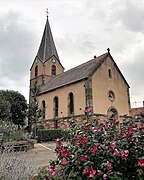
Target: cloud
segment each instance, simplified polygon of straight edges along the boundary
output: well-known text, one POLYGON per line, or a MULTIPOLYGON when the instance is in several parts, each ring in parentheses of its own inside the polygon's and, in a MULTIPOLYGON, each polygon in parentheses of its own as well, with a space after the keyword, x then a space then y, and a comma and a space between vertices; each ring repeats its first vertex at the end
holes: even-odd
POLYGON ((0 13, 0 32, 1 36, 0 43, 0 75, 1 77, 0 88, 7 88, 7 89, 11 88, 16 88, 25 86, 26 81, 25 77, 28 77, 29 73, 30 64, 32 63, 32 52, 34 51, 33 47, 35 47, 35 34, 27 27, 25 25, 23 21, 23 17, 21 13, 12 11, 5 14, 0 13))
POLYGON ((131 1, 126 1, 125 8, 124 8, 122 13, 121 14, 122 21, 124 26, 130 31, 139 32, 143 32, 144 34, 144 12, 143 10, 144 6, 144 2, 139 0, 138 1, 134 1, 130 0, 131 1))

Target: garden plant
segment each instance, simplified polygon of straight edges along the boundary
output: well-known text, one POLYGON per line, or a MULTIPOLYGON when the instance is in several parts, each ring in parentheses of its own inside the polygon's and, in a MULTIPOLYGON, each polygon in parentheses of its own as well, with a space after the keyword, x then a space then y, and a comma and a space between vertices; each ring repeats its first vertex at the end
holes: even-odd
POLYGON ((37 164, 36 152, 32 155, 27 152, 23 151, 24 152, 15 152, 12 146, 5 146, 2 152, 1 154, 0 152, 0 180, 26 180, 31 179, 29 178, 39 170, 38 167, 35 166, 35 164, 37 164))
MULTIPOLYGON (((136 180, 142 180, 144 176, 144 124, 141 119, 138 123, 131 119, 125 119, 121 124, 119 120, 111 119, 106 120, 108 121, 103 122, 95 120, 96 121, 90 121, 87 114, 87 119, 84 124, 80 125, 73 120, 70 125, 69 130, 69 134, 64 144, 62 143, 61 139, 56 139, 56 147, 57 159, 50 162, 48 170, 45 171, 45 175, 43 175, 43 180, 85 180, 89 179, 100 180, 136 180)), ((41 177, 42 180, 42 174, 41 177)))

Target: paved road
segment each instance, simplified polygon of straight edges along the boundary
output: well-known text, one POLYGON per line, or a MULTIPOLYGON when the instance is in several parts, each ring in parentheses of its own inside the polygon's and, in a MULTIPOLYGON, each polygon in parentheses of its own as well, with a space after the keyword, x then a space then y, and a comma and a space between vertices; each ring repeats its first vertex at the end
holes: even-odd
POLYGON ((29 156, 28 155, 29 159, 36 157, 35 158, 36 162, 35 166, 40 167, 48 165, 48 161, 50 160, 54 160, 56 159, 56 155, 54 151, 56 146, 55 143, 56 142, 49 142, 45 143, 37 143, 34 145, 34 149, 29 150, 28 152, 29 156))

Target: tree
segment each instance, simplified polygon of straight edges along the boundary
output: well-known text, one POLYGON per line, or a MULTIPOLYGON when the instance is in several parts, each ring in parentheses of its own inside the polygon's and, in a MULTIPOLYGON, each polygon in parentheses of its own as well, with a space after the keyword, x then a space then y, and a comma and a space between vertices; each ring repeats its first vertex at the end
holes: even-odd
POLYGON ((7 104, 11 105, 9 106, 9 110, 11 114, 11 119, 14 124, 18 125, 18 130, 20 127, 21 124, 23 127, 24 123, 27 113, 27 103, 25 97, 23 95, 16 91, 10 90, 0 90, 0 96, 4 98, 7 103, 7 104))
POLYGON ((38 98, 37 98, 39 91, 40 93, 40 89, 37 85, 37 82, 36 84, 35 82, 32 88, 32 99, 29 105, 29 109, 28 114, 29 125, 35 124, 33 125, 35 125, 34 128, 35 128, 34 135, 36 139, 36 124, 38 120, 42 115, 42 111, 39 107, 38 98))
POLYGON ((7 102, 5 98, 0 95, 0 120, 3 121, 9 120, 11 116, 10 109, 10 103, 8 101, 7 102))

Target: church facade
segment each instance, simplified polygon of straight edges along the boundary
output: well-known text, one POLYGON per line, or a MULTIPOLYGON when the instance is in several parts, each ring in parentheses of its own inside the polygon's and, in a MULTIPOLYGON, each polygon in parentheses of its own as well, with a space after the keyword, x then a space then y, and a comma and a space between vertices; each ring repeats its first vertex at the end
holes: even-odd
POLYGON ((62 118, 68 118, 73 116, 77 116, 84 115, 84 113, 87 108, 91 108, 92 114, 96 115, 100 114, 106 117, 113 117, 118 118, 126 114, 129 115, 130 107, 129 85, 128 84, 114 60, 108 47, 107 52, 97 57, 95 55, 94 58, 82 64, 67 71, 64 71, 64 68, 60 60, 56 49, 51 30, 48 18, 47 19, 46 24, 38 52, 34 60, 30 70, 30 102, 32 99, 32 93, 31 89, 35 83, 40 87, 40 91, 38 95, 39 106, 43 108, 44 112, 43 116, 41 120, 46 121, 53 121, 58 120, 62 118))

